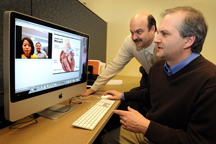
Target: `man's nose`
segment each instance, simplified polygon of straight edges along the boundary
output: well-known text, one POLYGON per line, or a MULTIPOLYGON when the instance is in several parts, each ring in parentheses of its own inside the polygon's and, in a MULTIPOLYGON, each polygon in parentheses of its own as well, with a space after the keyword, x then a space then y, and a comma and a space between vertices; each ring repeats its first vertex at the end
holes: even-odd
POLYGON ((154 43, 159 43, 160 41, 159 35, 157 35, 154 40, 154 43))
POLYGON ((137 34, 132 34, 132 39, 135 40, 138 38, 137 34))

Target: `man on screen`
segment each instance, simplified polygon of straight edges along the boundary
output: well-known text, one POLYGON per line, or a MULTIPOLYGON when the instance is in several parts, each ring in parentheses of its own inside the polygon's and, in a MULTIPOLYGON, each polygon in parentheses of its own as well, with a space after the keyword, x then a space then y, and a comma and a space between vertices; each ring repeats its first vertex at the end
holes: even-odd
POLYGON ((41 50, 41 43, 39 42, 37 42, 35 46, 36 46, 35 56, 36 54, 38 58, 41 59, 48 58, 48 57, 45 51, 41 50))

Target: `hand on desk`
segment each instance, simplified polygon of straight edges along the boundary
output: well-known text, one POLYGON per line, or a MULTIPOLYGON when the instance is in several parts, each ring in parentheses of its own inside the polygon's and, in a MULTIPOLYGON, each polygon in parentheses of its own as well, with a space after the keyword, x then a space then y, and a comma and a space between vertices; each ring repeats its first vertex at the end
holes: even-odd
POLYGON ((109 90, 104 93, 102 94, 105 95, 110 94, 114 96, 112 97, 110 97, 106 99, 115 100, 121 100, 122 98, 122 93, 115 90, 109 90))
POLYGON ((90 95, 95 92, 95 91, 90 88, 91 89, 86 89, 86 91, 80 95, 88 95, 86 96, 90 95))
POLYGON ((137 111, 133 109, 128 106, 128 111, 118 110, 114 110, 113 112, 117 114, 118 114, 121 119, 120 120, 121 125, 122 123, 122 128, 126 129, 127 130, 131 131, 135 133, 141 133, 145 134, 150 123, 150 120, 147 119, 141 114, 137 111))

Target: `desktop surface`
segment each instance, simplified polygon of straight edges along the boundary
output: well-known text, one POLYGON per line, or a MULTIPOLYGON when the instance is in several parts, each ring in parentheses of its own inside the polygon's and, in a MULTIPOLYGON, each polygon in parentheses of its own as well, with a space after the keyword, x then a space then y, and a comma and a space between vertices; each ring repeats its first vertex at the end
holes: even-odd
MULTIPOLYGON (((0 135, 1 143, 5 143, 9 144, 11 143, 34 144, 38 144, 38 143, 42 144, 53 143, 51 144, 60 143, 92 143, 108 121, 109 119, 112 115, 112 111, 116 108, 117 108, 120 103, 120 101, 116 101, 115 103, 95 128, 93 131, 74 127, 71 124, 77 119, 91 107, 91 103, 89 102, 84 102, 81 104, 72 104, 72 105, 77 107, 76 109, 56 120, 52 120, 41 117, 38 118, 38 123, 34 124, 22 129, 15 129, 9 130, 8 126, 0 131, 0 135)), ((95 104, 100 99, 93 97, 89 97, 88 100, 93 102, 95 104)), ((24 118, 23 121, 27 121, 27 117, 26 120, 24 118)), ((69 103, 65 101, 65 104, 69 103)))
MULTIPOLYGON (((77 107, 76 109, 56 120, 52 120, 41 117, 38 118, 38 123, 29 126, 22 129, 14 129, 10 130, 6 127, 0 130, 0 137, 1 143, 13 144, 15 143, 30 144, 28 143, 35 144, 45 144, 50 143, 54 144, 61 143, 69 143, 78 144, 93 143, 99 134, 111 117, 113 113, 112 111, 118 107, 121 101, 117 100, 112 107, 102 119, 93 131, 74 127, 71 124, 78 119, 81 115, 85 113, 92 104, 89 102, 84 102, 81 104, 71 104, 77 107)), ((98 93, 101 93, 97 96, 101 96, 104 91, 111 89, 115 89, 122 92, 127 91, 135 87, 139 86, 140 77, 135 77, 117 76, 113 79, 123 79, 123 85, 115 86, 111 85, 107 85, 100 89, 98 93)), ((95 105, 100 99, 94 97, 90 97, 86 100, 92 101, 95 105)), ((64 104, 68 104, 68 101, 65 101, 64 104)))
POLYGON ((97 93, 102 94, 103 94, 104 91, 111 90, 116 90, 120 92, 124 92, 129 91, 133 88, 141 86, 140 85, 140 81, 141 77, 125 76, 118 75, 113 78, 115 81, 115 79, 118 80, 122 80, 123 84, 124 85, 106 85, 98 90, 97 93))

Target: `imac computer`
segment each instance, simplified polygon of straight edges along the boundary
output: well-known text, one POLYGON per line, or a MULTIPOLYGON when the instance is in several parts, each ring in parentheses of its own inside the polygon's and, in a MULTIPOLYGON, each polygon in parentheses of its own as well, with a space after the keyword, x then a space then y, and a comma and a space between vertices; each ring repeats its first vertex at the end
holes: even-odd
MULTIPOLYGON (((50 112, 44 112, 41 110, 47 110, 50 106, 54 111, 60 109, 65 109, 65 105, 56 105, 82 93, 85 92, 87 84, 87 76, 89 37, 88 35, 50 22, 14 11, 7 11, 4 13, 3 38, 3 65, 4 87, 4 105, 5 119, 13 122, 30 115, 39 112, 39 114, 43 113, 51 115, 50 112)), ((66 109, 70 107, 66 103, 66 109)))

